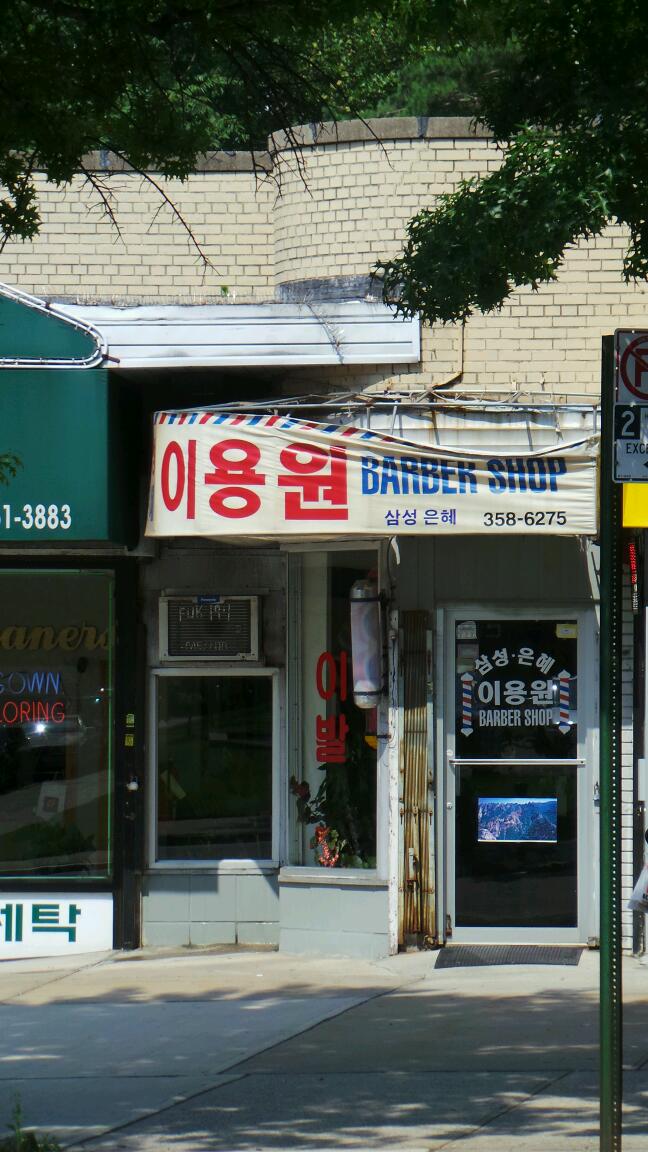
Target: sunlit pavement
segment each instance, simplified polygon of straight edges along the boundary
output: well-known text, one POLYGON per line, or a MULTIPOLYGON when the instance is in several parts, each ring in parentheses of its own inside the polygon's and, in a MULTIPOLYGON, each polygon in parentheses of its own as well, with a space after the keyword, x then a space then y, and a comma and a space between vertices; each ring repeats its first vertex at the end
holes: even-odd
MULTIPOLYGON (((26 1126, 53 1133, 64 1146, 107 1152, 232 1152, 253 1150, 361 1148, 427 1150, 456 1147, 457 1152, 593 1152, 598 1149, 598 954, 584 952, 578 967, 507 967, 434 970, 436 953, 410 953, 378 962, 292 957, 270 952, 215 952, 198 950, 177 955, 136 953, 87 958, 76 962, 6 962, 0 965, 0 1115, 7 1124, 18 1093, 26 1126)), ((648 967, 630 957, 624 963, 625 1039, 625 1152, 644 1152, 648 1145, 648 967)))

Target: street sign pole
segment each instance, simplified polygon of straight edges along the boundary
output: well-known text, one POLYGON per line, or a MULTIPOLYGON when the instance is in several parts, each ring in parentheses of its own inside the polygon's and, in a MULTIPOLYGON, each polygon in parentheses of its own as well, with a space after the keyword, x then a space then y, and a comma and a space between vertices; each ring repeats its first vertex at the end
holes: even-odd
POLYGON ((604 336, 602 344, 602 409, 600 487, 600 592, 601 632, 600 657, 600 808, 601 860, 600 958, 600 1152, 620 1152, 622 1137, 622 987, 621 964, 621 767, 620 744, 621 680, 621 618, 622 598, 620 532, 621 522, 620 508, 621 487, 613 481, 614 455, 614 340, 604 336))

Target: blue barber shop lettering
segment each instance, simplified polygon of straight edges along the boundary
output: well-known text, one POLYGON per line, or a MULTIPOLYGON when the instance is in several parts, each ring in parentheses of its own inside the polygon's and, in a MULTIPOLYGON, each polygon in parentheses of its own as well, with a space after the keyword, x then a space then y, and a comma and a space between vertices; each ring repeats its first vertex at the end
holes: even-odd
POLYGON ((560 491, 560 478, 567 473, 567 463, 564 457, 517 457, 491 458, 480 462, 434 457, 401 457, 389 455, 382 457, 365 455, 361 459, 361 493, 366 496, 452 495, 465 496, 477 494, 480 481, 495 496, 514 493, 547 493, 560 491))
POLYGON ((512 457, 503 459, 493 458, 488 460, 486 465, 489 475, 488 488, 494 495, 513 492, 558 492, 558 478, 567 472, 566 460, 562 457, 540 458, 512 457))
POLYGON ((463 495, 477 492, 476 464, 472 462, 428 457, 419 458, 387 456, 383 457, 363 456, 361 460, 363 495, 432 495, 437 493, 463 495))

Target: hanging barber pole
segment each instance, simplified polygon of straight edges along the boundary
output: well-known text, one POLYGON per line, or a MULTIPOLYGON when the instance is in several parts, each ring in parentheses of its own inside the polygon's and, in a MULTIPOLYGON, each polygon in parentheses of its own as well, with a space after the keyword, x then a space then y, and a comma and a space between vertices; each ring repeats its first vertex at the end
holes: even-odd
POLYGON ((596 534, 596 438, 511 456, 483 455, 464 449, 432 448, 361 429, 269 415, 230 415, 201 410, 155 414, 154 447, 147 532, 149 536, 207 536, 306 537, 476 534, 591 535, 596 534))
POLYGON ((352 648, 353 693, 356 706, 364 710, 376 709, 383 690, 381 604, 377 583, 372 579, 361 579, 353 583, 350 594, 350 616, 352 648))

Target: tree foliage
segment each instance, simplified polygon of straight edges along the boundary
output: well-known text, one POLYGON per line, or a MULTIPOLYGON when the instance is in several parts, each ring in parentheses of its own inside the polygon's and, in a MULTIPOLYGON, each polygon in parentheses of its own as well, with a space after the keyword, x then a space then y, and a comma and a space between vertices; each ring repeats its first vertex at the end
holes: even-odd
POLYGON ((409 34, 416 38, 416 16, 421 0, 246 0, 0 0, 0 182, 5 189, 0 204, 0 236, 28 238, 37 233, 40 221, 33 175, 38 168, 59 185, 84 169, 84 156, 99 149, 116 153, 138 171, 153 169, 168 177, 187 177, 199 154, 222 148, 265 148, 268 135, 301 122, 348 115, 382 97, 409 34))
POLYGON ((489 127, 502 148, 502 167, 480 178, 465 183, 411 220, 403 256, 382 266, 386 293, 407 313, 418 311, 431 322, 465 319, 475 309, 487 311, 500 307, 518 285, 537 286, 556 277, 567 247, 580 239, 599 234, 609 221, 627 226, 630 238, 622 267, 625 279, 648 277, 648 71, 643 48, 648 33, 648 7, 643 0, 483 0, 473 4, 451 1, 431 7, 437 35, 464 47, 475 42, 471 14, 479 16, 479 34, 490 44, 508 45, 503 66, 486 69, 475 87, 475 117, 489 127))
POLYGON ((0 484, 5 486, 9 484, 11 479, 17 475, 18 470, 22 465, 20 459, 13 453, 0 453, 0 484))
MULTIPOLYGON (((336 0, 15 0, 0 0, 0 239, 33 237, 40 225, 34 173, 41 169, 54 183, 65 184, 84 168, 84 156, 97 149, 115 153, 140 172, 150 168, 168 177, 187 177, 199 154, 221 148, 264 148, 267 136, 303 122, 357 115, 466 113, 489 127, 502 150, 502 166, 481 178, 466 182, 412 219, 402 256, 382 266, 387 297, 430 320, 452 321, 501 306, 517 285, 537 285, 556 276, 567 247, 581 238, 599 234, 610 220, 628 226, 630 239, 623 266, 625 277, 648 278, 648 72, 644 57, 648 20, 646 0, 336 0)), ((96 175, 84 174, 102 192, 96 175)))
POLYGON ((478 113, 477 94, 485 74, 504 67, 514 47, 509 40, 500 45, 480 40, 473 44, 446 44, 434 42, 409 45, 390 74, 384 78, 383 94, 371 104, 363 107, 365 116, 429 116, 460 115, 475 117, 478 113))

